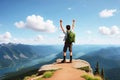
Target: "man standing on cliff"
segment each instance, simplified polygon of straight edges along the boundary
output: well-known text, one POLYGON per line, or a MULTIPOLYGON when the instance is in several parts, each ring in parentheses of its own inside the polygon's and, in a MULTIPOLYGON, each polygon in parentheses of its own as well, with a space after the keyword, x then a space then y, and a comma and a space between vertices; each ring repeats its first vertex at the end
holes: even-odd
POLYGON ((74 28, 75 20, 73 20, 72 25, 72 30, 70 25, 66 25, 66 32, 64 29, 62 25, 62 20, 60 20, 60 25, 61 29, 65 35, 64 42, 65 40, 63 51, 63 58, 62 63, 65 63, 66 61, 66 54, 67 48, 69 48, 70 56, 70 64, 72 61, 72 43, 75 42, 75 34, 73 32, 74 28))

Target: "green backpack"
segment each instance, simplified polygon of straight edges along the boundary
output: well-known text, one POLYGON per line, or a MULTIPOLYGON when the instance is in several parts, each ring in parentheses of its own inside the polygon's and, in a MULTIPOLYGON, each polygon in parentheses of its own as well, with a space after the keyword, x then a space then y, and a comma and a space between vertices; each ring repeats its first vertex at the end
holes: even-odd
POLYGON ((73 31, 68 31, 67 34, 66 42, 70 43, 75 42, 75 33, 71 32, 73 31))

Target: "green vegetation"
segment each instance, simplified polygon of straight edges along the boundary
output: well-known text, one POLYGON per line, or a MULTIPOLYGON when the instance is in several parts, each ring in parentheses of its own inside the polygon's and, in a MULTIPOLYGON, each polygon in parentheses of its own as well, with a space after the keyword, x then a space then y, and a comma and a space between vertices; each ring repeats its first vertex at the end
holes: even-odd
POLYGON ((39 79, 35 79, 38 80, 44 80, 41 78, 37 78, 39 79))
POLYGON ((30 78, 30 76, 26 76, 23 80, 29 80, 30 78))
POLYGON ((103 80, 106 80, 104 74, 104 69, 102 68, 100 73, 100 71, 99 62, 97 62, 96 65, 94 73, 94 75, 100 76, 103 80))
MULTIPOLYGON (((32 80, 30 79, 34 78, 38 76, 31 77, 33 76, 28 76, 23 79, 24 80, 32 80)), ((38 78, 35 80, 43 80, 43 78, 38 78)))
POLYGON ((43 74, 43 78, 49 78, 53 75, 54 71, 48 71, 43 74))
POLYGON ((100 75, 100 73, 99 62, 97 62, 94 73, 94 75, 100 75))
POLYGON ((34 74, 30 76, 26 76, 23 80, 29 80, 33 78, 36 78, 36 80, 43 80, 45 78, 50 78, 53 74, 55 71, 56 70, 52 70, 44 72, 42 76, 38 78, 35 77, 38 77, 38 74, 34 74))
POLYGON ((30 76, 26 76, 23 80, 28 80, 32 78, 37 77, 37 74, 34 74, 30 76))
POLYGON ((87 72, 91 71, 90 70, 89 66, 84 66, 86 67, 77 68, 83 70, 87 72))
MULTIPOLYGON (((36 78, 37 76, 37 74, 35 74, 31 76, 27 76, 22 80, 29 80, 33 78, 36 78)), ((43 78, 39 77, 41 78, 37 78, 36 80, 43 80, 43 78)))
POLYGON ((101 76, 103 80, 104 80, 104 69, 102 68, 101 72, 101 76))
POLYGON ((99 77, 97 77, 90 75, 86 74, 88 75, 83 75, 82 77, 87 80, 103 80, 99 77))
POLYGON ((3 80, 24 80, 27 76, 27 78, 34 74, 35 76, 35 74, 38 75, 36 74, 38 71, 38 69, 35 69, 31 67, 23 69, 21 69, 21 70, 16 72, 12 72, 8 74, 5 75, 5 79, 4 77, 3 80))

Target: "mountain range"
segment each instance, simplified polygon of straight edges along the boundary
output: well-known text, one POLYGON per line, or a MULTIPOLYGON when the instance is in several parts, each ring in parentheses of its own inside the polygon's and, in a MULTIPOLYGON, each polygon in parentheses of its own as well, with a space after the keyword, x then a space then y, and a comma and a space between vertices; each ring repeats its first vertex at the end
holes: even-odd
MULTIPOLYGON (((0 76, 5 76, 7 73, 7 75, 18 74, 17 76, 22 75, 23 72, 29 72, 31 70, 39 68, 40 66, 44 64, 53 63, 56 59, 64 57, 62 55, 63 45, 32 45, 16 44, 10 43, 8 44, 0 44, 0 76)), ((74 45, 73 48, 73 58, 76 59, 83 59, 87 61, 91 64, 93 71, 97 62, 99 62, 100 66, 100 68, 104 68, 105 72, 105 77, 109 79, 110 80, 120 80, 120 48, 119 46, 107 45, 74 45)), ((69 54, 67 51, 67 58, 69 58, 69 54)))
POLYGON ((109 47, 107 48, 103 48, 97 51, 89 52, 91 53, 81 56, 80 58, 85 60, 89 62, 91 65, 94 70, 95 68, 95 66, 97 62, 99 62, 100 68, 104 68, 105 72, 106 79, 107 78, 110 80, 120 80, 120 47, 109 47))
POLYGON ((1 44, 0 47, 0 68, 3 68, 15 65, 17 62, 20 62, 29 60, 31 58, 36 58, 38 55, 30 49, 30 46, 26 45, 18 44, 14 44, 8 43, 10 44, 1 44))

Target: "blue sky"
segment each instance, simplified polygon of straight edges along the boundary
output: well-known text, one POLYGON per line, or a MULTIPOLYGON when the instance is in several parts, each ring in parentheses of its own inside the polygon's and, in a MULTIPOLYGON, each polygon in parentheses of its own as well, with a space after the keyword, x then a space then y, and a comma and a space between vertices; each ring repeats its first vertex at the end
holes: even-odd
POLYGON ((75 44, 120 44, 120 9, 119 4, 120 6, 120 0, 71 0, 0 0, 0 43, 7 43, 11 42, 14 43, 33 44, 62 44, 64 43, 63 38, 64 36, 62 32, 59 27, 59 20, 62 18, 64 29, 67 24, 72 24, 72 20, 74 19, 76 20, 75 24, 76 42, 75 44))

